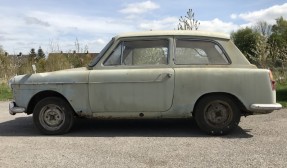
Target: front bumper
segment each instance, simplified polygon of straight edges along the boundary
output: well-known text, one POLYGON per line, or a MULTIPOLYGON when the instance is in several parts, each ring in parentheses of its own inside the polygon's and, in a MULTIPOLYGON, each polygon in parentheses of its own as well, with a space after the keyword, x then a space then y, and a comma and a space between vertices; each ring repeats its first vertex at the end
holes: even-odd
POLYGON ((9 112, 11 115, 15 115, 17 113, 23 113, 27 110, 23 107, 19 107, 15 105, 17 104, 13 101, 14 102, 10 102, 9 105, 9 112))
POLYGON ((275 110, 279 110, 282 109, 282 105, 278 103, 274 103, 276 104, 253 104, 250 106, 251 110, 254 114, 265 114, 270 113, 275 110))

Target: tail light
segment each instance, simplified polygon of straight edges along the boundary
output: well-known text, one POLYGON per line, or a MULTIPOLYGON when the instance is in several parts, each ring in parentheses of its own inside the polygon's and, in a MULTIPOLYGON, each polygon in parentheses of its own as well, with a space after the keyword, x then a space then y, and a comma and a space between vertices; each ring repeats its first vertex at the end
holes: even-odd
POLYGON ((269 72, 269 76, 271 84, 272 89, 273 91, 276 90, 276 83, 273 77, 271 70, 269 72))

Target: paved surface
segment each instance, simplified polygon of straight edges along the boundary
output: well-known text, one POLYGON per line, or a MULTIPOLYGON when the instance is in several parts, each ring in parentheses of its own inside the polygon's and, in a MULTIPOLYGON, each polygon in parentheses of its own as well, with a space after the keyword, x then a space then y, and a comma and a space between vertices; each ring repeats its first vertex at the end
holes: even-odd
POLYGON ((70 167, 112 167, 185 167, 236 167, 240 168, 245 167, 287 167, 287 109, 274 112, 268 115, 254 116, 250 116, 241 120, 240 126, 230 135, 218 137, 209 136, 202 133, 192 120, 141 121, 103 121, 82 119, 78 119, 70 133, 62 136, 44 136, 39 134, 33 124, 32 117, 22 114, 12 116, 8 114, 8 102, 0 102, 0 167, 6 168, 13 167, 70 167))

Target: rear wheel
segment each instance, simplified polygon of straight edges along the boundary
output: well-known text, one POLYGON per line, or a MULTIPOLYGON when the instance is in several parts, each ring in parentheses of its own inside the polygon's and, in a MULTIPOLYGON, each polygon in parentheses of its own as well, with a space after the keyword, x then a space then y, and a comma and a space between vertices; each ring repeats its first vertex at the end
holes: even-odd
POLYGON ((49 97, 44 99, 37 103, 33 112, 33 118, 35 126, 44 134, 54 135, 59 134, 63 134, 69 131, 73 124, 74 118, 73 111, 69 104, 64 100, 62 98, 54 97, 49 97))
POLYGON ((195 119, 199 127, 206 132, 213 135, 221 135, 226 134, 233 130, 236 126, 237 127, 241 117, 240 112, 233 100, 226 96, 219 96, 214 95, 206 97, 205 97, 201 99, 199 103, 197 105, 195 111, 195 119))

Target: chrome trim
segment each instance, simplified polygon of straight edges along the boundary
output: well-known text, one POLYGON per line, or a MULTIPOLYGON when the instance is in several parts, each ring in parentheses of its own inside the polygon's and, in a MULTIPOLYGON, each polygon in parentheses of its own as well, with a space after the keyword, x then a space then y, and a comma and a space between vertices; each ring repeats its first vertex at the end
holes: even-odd
POLYGON ((10 102, 9 105, 9 112, 11 115, 15 115, 17 113, 23 113, 27 110, 23 107, 17 107, 15 103, 16 102, 10 102))
POLYGON ((278 103, 274 103, 276 104, 253 104, 249 107, 253 110, 258 111, 265 111, 280 110, 282 107, 282 105, 278 103))
POLYGON ((153 80, 147 80, 131 81, 112 81, 96 82, 90 82, 90 84, 99 84, 114 83, 160 83, 166 80, 171 78, 173 74, 171 73, 163 73, 165 74, 160 74, 153 80))
POLYGON ((27 83, 13 84, 11 85, 41 85, 54 84, 58 85, 65 84, 88 84, 88 82, 44 82, 40 83, 41 82, 37 83, 27 83))

